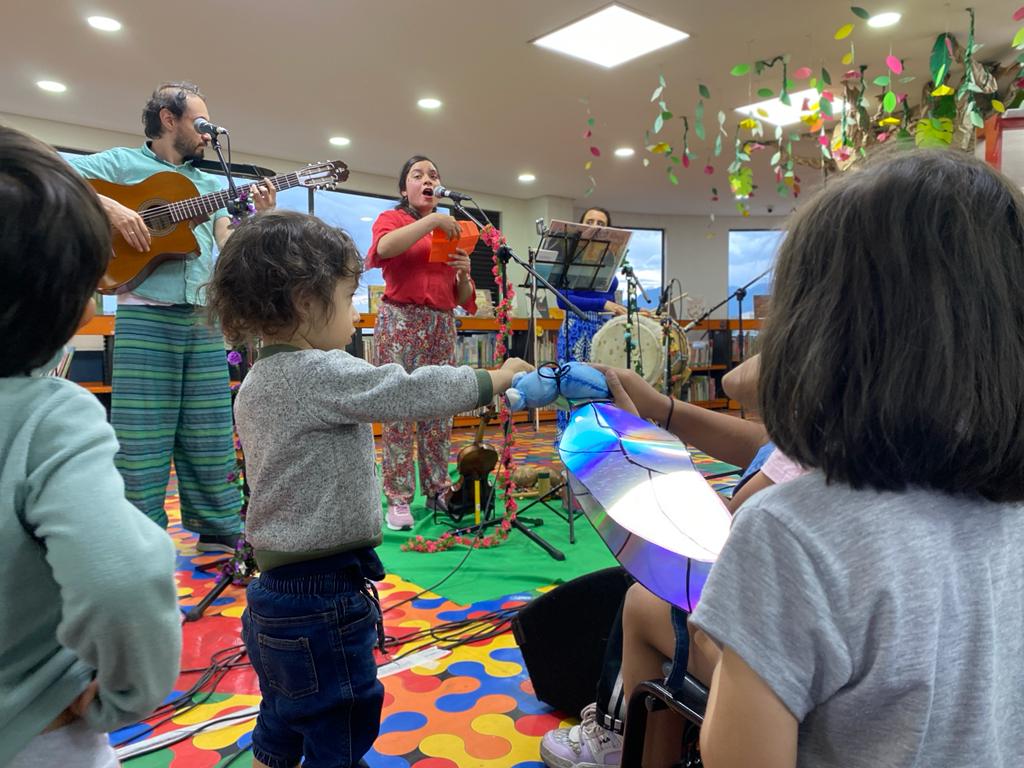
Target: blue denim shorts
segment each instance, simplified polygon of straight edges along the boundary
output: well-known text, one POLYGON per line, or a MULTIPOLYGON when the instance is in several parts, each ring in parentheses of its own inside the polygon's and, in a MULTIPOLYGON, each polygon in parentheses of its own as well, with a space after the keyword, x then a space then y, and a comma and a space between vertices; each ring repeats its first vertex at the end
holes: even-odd
POLYGON ((351 568, 351 558, 331 557, 276 567, 250 583, 247 589, 248 606, 242 617, 242 636, 259 680, 262 700, 252 739, 254 757, 271 768, 292 768, 304 757, 304 767, 314 768, 358 765, 378 735, 384 688, 377 678, 377 667, 373 651, 380 638, 381 609, 359 567, 351 568))
POLYGON ((687 625, 689 613, 673 605, 671 609, 671 621, 675 636, 675 647, 670 670, 665 682, 666 687, 674 691, 681 689, 687 670, 690 640, 687 625))

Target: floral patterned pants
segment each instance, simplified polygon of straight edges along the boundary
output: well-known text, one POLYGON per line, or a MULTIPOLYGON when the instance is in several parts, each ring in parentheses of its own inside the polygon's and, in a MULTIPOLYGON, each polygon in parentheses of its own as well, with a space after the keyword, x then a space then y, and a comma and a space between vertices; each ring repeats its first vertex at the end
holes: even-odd
MULTIPOLYGON (((434 421, 385 423, 382 428, 382 443, 383 487, 388 503, 410 503, 415 495, 414 426, 416 451, 418 455, 421 490, 428 498, 445 490, 450 484, 448 469, 452 421, 448 418, 434 421)), ((398 304, 382 301, 379 307, 374 334, 375 364, 399 363, 409 372, 426 365, 454 365, 456 333, 453 314, 421 305, 398 304)))

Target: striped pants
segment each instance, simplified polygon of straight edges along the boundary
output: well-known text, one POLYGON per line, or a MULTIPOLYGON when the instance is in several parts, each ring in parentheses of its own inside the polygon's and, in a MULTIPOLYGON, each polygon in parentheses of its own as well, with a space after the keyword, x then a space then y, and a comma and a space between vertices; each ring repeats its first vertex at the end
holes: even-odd
MULTIPOLYGON (((454 361, 456 332, 453 314, 421 305, 402 305, 381 301, 374 332, 375 364, 398 363, 410 372, 423 365, 452 365, 454 361)), ((414 426, 410 421, 382 424, 382 458, 383 490, 389 503, 410 503, 415 495, 416 467, 413 456, 414 426)), ((448 472, 452 419, 417 422, 415 442, 418 455, 420 484, 423 494, 429 497, 447 489, 451 482, 448 472)))
POLYGON ((167 517, 164 507, 172 456, 176 468, 183 526, 194 533, 220 535, 240 532, 240 491, 227 477, 235 468, 232 411, 225 347, 221 335, 206 325, 202 312, 184 304, 169 307, 120 305, 116 316, 112 379, 111 420, 121 447, 114 460, 125 482, 127 498, 145 514, 166 529, 167 517))

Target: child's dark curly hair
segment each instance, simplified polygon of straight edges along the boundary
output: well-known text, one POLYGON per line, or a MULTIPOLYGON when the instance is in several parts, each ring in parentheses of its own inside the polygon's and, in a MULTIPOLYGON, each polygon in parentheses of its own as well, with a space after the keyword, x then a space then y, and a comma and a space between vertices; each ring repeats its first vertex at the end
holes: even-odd
POLYGON ((217 259, 211 281, 208 285, 207 304, 211 319, 220 324, 226 337, 233 343, 244 343, 256 338, 291 332, 303 321, 297 305, 301 299, 311 299, 323 306, 330 317, 334 313, 333 294, 339 279, 358 278, 362 271, 362 260, 353 239, 342 230, 329 226, 316 217, 291 211, 270 211, 256 216, 232 234, 217 259))

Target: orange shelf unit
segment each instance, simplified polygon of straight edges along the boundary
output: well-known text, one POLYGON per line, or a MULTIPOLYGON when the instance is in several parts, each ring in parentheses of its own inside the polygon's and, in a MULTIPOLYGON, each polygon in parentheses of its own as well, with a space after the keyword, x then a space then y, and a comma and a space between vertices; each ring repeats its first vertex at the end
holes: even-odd
POLYGON ((115 315, 96 315, 84 325, 76 331, 76 335, 114 335, 115 315))
MULTIPOLYGON (((498 331, 497 318, 462 316, 464 317, 456 317, 456 327, 458 331, 498 331)), ((539 329, 544 331, 555 330, 561 328, 561 320, 546 318, 538 318, 536 322, 539 329)), ((365 313, 361 315, 360 321, 355 327, 365 329, 371 329, 375 326, 376 314, 365 313)), ((511 329, 515 331, 528 331, 529 318, 513 317, 510 322, 511 329)))

